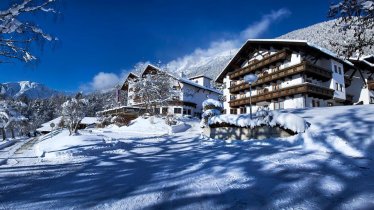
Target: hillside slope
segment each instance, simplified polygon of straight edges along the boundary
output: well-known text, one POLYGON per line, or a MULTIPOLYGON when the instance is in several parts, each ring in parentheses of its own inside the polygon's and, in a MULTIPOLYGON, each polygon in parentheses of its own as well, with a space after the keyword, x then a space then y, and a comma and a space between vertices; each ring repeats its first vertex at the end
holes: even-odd
MULTIPOLYGON (((333 40, 337 40, 342 41, 349 39, 353 36, 353 33, 349 33, 346 37, 341 33, 337 27, 333 27, 336 20, 331 20, 312 25, 308 27, 299 29, 288 33, 277 38, 281 39, 304 40, 306 40, 319 46, 330 50, 334 52, 337 50, 336 47, 331 45, 330 42, 333 40)), ((368 47, 364 49, 365 55, 374 54, 374 48, 370 49, 368 47)), ((374 35, 374 30, 372 34, 374 35)))

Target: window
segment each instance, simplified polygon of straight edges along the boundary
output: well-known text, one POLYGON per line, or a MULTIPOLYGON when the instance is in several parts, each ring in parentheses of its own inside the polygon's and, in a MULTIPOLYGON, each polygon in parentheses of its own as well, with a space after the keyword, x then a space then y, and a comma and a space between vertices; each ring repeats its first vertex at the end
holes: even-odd
POLYGON ((337 73, 338 73, 337 66, 338 65, 334 65, 334 72, 337 73))
POLYGON ((273 92, 275 90, 279 90, 280 88, 280 84, 273 84, 273 92))
POLYGON ((339 84, 340 88, 340 91, 343 92, 343 85, 341 84, 339 84))
POLYGON ((284 101, 274 101, 274 109, 284 109, 284 101))
POLYGON ((240 114, 246 114, 246 107, 241 107, 240 110, 240 114))
POLYGON ((191 115, 192 113, 191 109, 188 109, 187 112, 188 115, 191 115))
POLYGON ((172 99, 175 100, 180 100, 180 97, 178 96, 173 96, 172 99))
POLYGON ((181 114, 182 112, 182 108, 174 108, 174 114, 181 114))
POLYGON ((237 114, 237 109, 230 109, 230 114, 237 114))
POLYGON ((341 67, 338 67, 339 74, 342 74, 342 70, 341 67))
POLYGON ((183 115, 187 115, 187 109, 183 109, 183 115))
POLYGON ((337 83, 335 83, 335 90, 339 90, 339 84, 337 83))
POLYGON ((314 100, 313 98, 312 102, 312 106, 315 107, 319 107, 320 105, 320 104, 319 100, 314 100))

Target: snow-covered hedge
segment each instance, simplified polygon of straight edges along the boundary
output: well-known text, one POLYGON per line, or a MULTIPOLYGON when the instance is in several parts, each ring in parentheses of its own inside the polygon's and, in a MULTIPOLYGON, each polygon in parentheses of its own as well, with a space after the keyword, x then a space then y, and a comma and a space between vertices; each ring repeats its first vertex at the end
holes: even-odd
POLYGON ((204 110, 213 109, 222 110, 223 108, 223 104, 219 101, 212 99, 209 99, 205 100, 202 104, 202 105, 204 109, 204 110))
POLYGON ((212 116, 208 121, 209 126, 213 125, 226 124, 241 127, 248 127, 253 128, 257 126, 261 126, 265 125, 273 127, 278 125, 283 128, 291 130, 295 133, 301 133, 305 132, 308 127, 307 122, 302 118, 294 114, 288 113, 280 113, 276 111, 270 111, 262 110, 256 114, 256 118, 250 120, 250 115, 245 114, 239 115, 233 115, 229 114, 212 116))

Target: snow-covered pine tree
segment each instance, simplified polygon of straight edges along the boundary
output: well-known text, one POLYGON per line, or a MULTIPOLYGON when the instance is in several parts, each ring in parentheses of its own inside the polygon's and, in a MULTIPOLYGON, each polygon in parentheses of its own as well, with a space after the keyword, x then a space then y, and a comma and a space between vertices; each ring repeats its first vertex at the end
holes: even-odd
POLYGON ((330 44, 337 49, 337 53, 341 56, 347 58, 352 57, 356 57, 358 58, 363 55, 365 47, 371 49, 374 44, 374 37, 372 36, 374 28, 374 1, 370 0, 343 0, 336 4, 332 4, 329 10, 328 18, 338 18, 334 27, 338 27, 340 31, 344 36, 344 40, 331 40, 330 44))
POLYGON ((68 100, 62 104, 62 114, 65 125, 68 127, 70 135, 77 132, 78 126, 80 122, 85 116, 85 111, 87 104, 87 100, 83 98, 81 93, 78 93, 75 97, 68 100))
POLYGON ((29 62, 35 60, 36 58, 31 52, 30 50, 33 44, 37 43, 41 43, 44 41, 52 41, 57 39, 46 33, 35 23, 30 20, 30 15, 37 13, 52 13, 56 14, 56 12, 52 7, 56 0, 16 0, 11 2, 9 7, 5 9, 0 9, 0 62, 5 62, 9 60, 19 60, 23 62, 29 62))

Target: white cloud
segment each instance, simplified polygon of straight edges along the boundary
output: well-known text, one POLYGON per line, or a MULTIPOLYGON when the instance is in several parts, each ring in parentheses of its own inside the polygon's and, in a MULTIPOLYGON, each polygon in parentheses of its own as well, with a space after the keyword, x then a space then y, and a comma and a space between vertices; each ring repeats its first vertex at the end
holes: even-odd
POLYGON ((212 41, 207 49, 196 48, 192 53, 176 59, 171 61, 167 65, 168 69, 177 71, 182 69, 186 69, 209 61, 211 56, 217 56, 227 54, 231 51, 236 51, 247 39, 256 38, 260 37, 263 33, 267 31, 273 22, 279 20, 279 19, 289 15, 290 11, 286 9, 279 9, 263 16, 260 21, 254 23, 250 25, 236 36, 235 35, 233 39, 225 40, 212 41))
POLYGON ((80 89, 84 91, 102 91, 110 89, 115 87, 120 81, 120 77, 117 75, 113 73, 100 72, 94 76, 93 80, 89 83, 81 86, 80 89))

